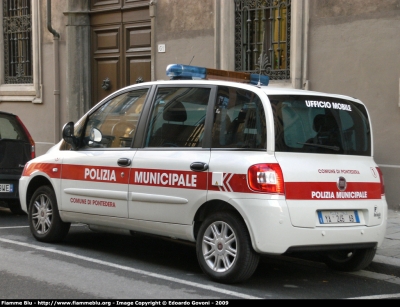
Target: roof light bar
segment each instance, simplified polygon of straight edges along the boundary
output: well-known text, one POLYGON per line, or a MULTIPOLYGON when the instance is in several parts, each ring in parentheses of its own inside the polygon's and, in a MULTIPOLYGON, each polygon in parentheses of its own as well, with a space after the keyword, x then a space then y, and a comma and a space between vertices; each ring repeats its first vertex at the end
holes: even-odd
POLYGON ((167 66, 166 72, 167 76, 173 80, 186 79, 195 79, 222 80, 231 81, 254 84, 255 85, 268 85, 269 81, 269 77, 264 75, 245 73, 246 72, 241 72, 222 70, 179 64, 171 64, 167 66))

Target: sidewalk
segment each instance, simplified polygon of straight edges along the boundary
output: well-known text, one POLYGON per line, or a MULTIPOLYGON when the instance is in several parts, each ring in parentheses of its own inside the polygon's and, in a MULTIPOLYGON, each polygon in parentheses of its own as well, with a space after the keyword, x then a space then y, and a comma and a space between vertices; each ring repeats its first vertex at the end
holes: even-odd
POLYGON ((373 262, 377 262, 400 266, 400 211, 396 211, 389 208, 388 213, 387 229, 384 242, 380 248, 378 248, 376 255, 373 262))

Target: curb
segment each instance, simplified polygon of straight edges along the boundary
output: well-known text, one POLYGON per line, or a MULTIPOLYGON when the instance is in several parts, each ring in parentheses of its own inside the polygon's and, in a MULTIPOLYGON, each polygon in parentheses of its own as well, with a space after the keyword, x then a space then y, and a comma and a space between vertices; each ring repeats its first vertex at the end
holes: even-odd
POLYGON ((379 255, 375 255, 373 262, 381 263, 391 265, 400 267, 400 259, 396 258, 379 255))

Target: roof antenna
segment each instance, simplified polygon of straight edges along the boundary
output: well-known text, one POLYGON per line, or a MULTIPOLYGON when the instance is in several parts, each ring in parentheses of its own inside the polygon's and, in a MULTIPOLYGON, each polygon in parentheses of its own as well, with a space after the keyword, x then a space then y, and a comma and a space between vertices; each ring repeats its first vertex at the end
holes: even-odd
POLYGON ((261 76, 261 66, 263 54, 261 52, 260 60, 260 64, 259 79, 257 85, 257 87, 261 87, 261 80, 260 82, 261 76))
POLYGON ((193 54, 193 56, 189 64, 190 65, 195 56, 193 54))
POLYGON ((265 28, 263 31, 263 37, 262 48, 260 57, 259 70, 259 78, 258 82, 257 87, 261 87, 261 80, 260 82, 261 76, 261 68, 263 61, 264 46, 265 38, 265 28))

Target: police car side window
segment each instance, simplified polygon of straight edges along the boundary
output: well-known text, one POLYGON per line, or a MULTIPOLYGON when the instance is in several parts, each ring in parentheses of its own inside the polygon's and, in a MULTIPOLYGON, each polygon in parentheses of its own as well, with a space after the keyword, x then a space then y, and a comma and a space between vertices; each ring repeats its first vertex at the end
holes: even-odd
POLYGON ((141 89, 124 93, 111 99, 105 103, 93 113, 90 116, 87 123, 83 140, 83 148, 113 148, 130 147, 132 142, 141 111, 149 89, 141 89), (90 134, 94 128, 101 132, 102 138, 99 142, 93 142, 90 138, 90 134))
POLYGON ((202 142, 207 106, 211 90, 208 88, 182 87, 160 87, 157 92, 150 119, 150 123, 146 140, 146 147, 202 147, 202 142))
POLYGON ((214 123, 212 133, 212 148, 239 148, 262 149, 266 149, 266 123, 264 110, 260 99, 255 93, 242 89, 231 87, 219 87, 217 97, 214 114, 214 123))

